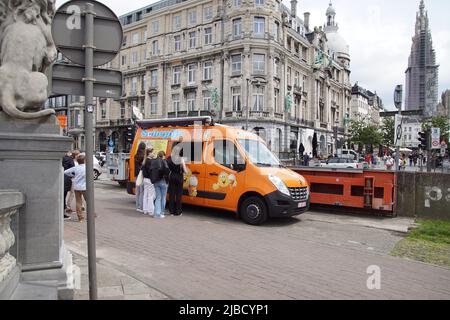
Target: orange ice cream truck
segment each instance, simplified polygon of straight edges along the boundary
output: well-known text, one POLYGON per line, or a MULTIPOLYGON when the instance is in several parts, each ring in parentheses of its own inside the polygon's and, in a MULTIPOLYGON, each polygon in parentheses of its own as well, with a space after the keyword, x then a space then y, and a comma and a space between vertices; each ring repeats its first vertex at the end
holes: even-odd
POLYGON ((213 123, 212 117, 199 117, 195 118, 185 118, 137 121, 137 130, 130 157, 130 178, 127 188, 129 194, 134 194, 135 190, 134 159, 138 146, 142 142, 152 145, 155 155, 160 151, 165 151, 168 158, 174 151, 173 159, 176 153, 181 154, 185 160, 188 170, 184 178, 184 184, 183 203, 221 209, 237 213, 247 224, 258 225, 262 224, 269 218, 276 218, 297 216, 309 210, 310 197, 309 186, 306 180, 300 175, 282 166, 279 160, 267 147, 264 141, 255 134, 240 129, 213 123))

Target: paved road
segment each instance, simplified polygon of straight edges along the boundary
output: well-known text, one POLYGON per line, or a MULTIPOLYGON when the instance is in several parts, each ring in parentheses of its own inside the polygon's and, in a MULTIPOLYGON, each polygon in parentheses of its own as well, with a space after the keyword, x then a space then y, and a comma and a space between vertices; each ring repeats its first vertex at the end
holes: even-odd
MULTIPOLYGON (((234 218, 232 214, 203 208, 189 207, 182 217, 169 217, 164 220, 157 220, 141 215, 134 211, 134 199, 116 185, 101 181, 96 183, 97 233, 98 258, 128 275, 146 284, 161 294, 174 299, 450 299, 450 270, 389 256, 388 253, 401 238, 400 234, 356 225, 336 224, 299 218, 272 221, 261 227, 249 226, 234 218), (381 290, 367 290, 367 268, 372 265, 381 267, 381 290)), ((86 254, 86 225, 66 221, 65 238, 68 246, 78 253, 86 254)))

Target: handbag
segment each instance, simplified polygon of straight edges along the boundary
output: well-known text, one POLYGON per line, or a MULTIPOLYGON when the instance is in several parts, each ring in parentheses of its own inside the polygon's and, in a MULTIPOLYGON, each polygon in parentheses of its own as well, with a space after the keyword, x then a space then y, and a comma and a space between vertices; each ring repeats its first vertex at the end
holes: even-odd
POLYGON ((143 173, 141 169, 139 173, 139 174, 136 180, 136 186, 138 186, 138 187, 142 185, 143 183, 143 173))

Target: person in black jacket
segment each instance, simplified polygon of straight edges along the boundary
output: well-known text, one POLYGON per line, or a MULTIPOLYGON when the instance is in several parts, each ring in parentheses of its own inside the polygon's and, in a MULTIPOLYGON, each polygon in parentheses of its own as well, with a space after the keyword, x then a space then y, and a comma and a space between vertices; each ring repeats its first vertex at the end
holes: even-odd
MULTIPOLYGON (((146 156, 146 151, 147 145, 143 142, 141 142, 138 147, 138 149, 134 158, 134 175, 136 179, 138 176, 146 156)), ((143 204, 144 186, 142 183, 140 186, 136 186, 136 210, 139 212, 143 213, 143 204)))
POLYGON ((169 179, 169 211, 171 215, 178 216, 182 216, 182 206, 183 184, 184 175, 186 172, 186 168, 183 157, 178 158, 179 161, 174 161, 171 155, 167 161, 170 172, 169 179))
MULTIPOLYGON (((63 196, 64 210, 64 219, 67 220, 72 218, 66 213, 67 208, 67 204, 66 201, 68 192, 71 190, 72 186, 72 178, 64 174, 64 192, 63 196)), ((69 152, 63 157, 62 164, 62 165, 65 171, 75 166, 74 160, 73 160, 71 152, 69 152)))

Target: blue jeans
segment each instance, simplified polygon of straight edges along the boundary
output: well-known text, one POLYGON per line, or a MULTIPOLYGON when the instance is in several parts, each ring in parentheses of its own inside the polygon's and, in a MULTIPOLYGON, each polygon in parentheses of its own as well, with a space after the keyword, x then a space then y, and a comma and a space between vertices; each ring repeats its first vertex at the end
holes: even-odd
POLYGON ((164 212, 166 204, 166 201, 168 186, 164 179, 154 184, 156 196, 155 205, 155 217, 158 217, 165 213, 164 212))
POLYGON ((136 209, 140 209, 141 211, 143 208, 143 204, 144 190, 144 186, 143 182, 140 186, 136 186, 136 209))

